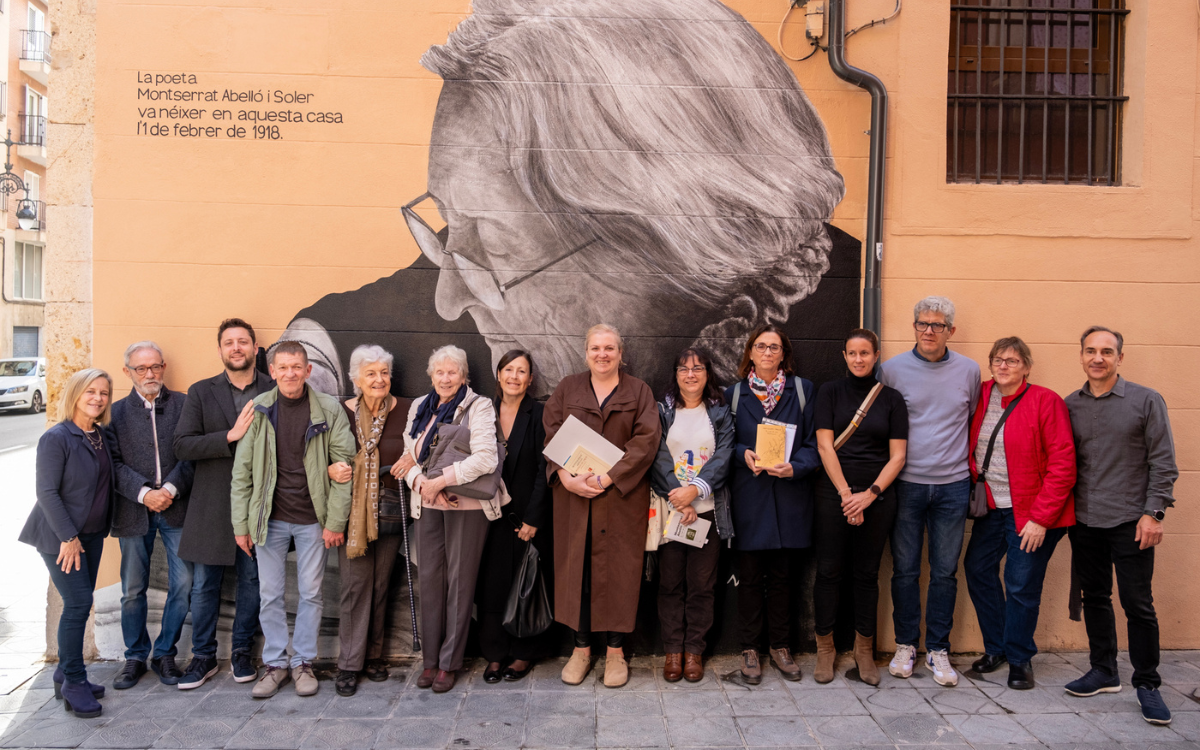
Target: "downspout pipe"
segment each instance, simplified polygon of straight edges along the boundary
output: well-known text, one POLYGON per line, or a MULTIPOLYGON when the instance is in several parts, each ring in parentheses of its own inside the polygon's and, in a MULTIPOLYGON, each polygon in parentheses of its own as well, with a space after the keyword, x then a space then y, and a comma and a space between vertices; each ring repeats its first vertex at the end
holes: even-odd
POLYGON ((866 255, 863 296, 862 326, 881 335, 881 300, 882 227, 883 223, 888 96, 886 87, 876 75, 848 64, 845 58, 846 0, 829 0, 829 34, 828 56, 832 71, 841 78, 869 92, 872 100, 870 135, 868 199, 865 251, 866 255))

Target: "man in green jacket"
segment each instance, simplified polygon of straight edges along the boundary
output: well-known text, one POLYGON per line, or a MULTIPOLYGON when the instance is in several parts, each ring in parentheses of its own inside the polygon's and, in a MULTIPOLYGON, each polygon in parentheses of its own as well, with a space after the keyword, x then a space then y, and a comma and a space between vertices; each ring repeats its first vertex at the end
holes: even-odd
POLYGON ((332 482, 327 467, 336 462, 352 463, 356 448, 347 416, 336 399, 306 386, 312 369, 302 343, 287 341, 275 345, 268 358, 276 387, 254 399, 254 420, 236 448, 231 487, 232 523, 237 544, 247 555, 257 545, 261 605, 259 618, 264 635, 263 660, 267 670, 251 692, 255 698, 270 698, 291 678, 299 696, 317 693, 319 685, 312 671, 323 604, 321 591, 327 549, 342 545, 351 503, 351 484, 332 482), (299 597, 290 660, 287 651, 289 635, 284 599, 287 555, 291 541, 295 541, 299 597))

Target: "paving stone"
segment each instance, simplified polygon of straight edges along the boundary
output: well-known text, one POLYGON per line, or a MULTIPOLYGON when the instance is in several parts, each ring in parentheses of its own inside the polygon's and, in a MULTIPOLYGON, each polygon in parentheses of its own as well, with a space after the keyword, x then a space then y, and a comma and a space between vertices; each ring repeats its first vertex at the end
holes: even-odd
POLYGON ((435 718, 394 718, 384 721, 378 733, 375 747, 380 749, 393 748, 444 748, 449 744, 453 726, 450 720, 445 717, 435 718))
POLYGON ((1200 713, 1190 712, 1173 712, 1172 721, 1170 725, 1171 729, 1182 737, 1192 742, 1200 743, 1200 713))
POLYGON ((790 691, 762 692, 754 691, 749 693, 737 692, 729 695, 734 714, 738 716, 795 716, 798 712, 790 691))
POLYGON ((487 718, 524 718, 530 694, 526 691, 516 692, 499 692, 490 690, 491 685, 481 689, 468 692, 463 709, 463 716, 477 716, 487 718))
POLYGON ((919 713, 924 714, 936 714, 934 710, 925 699, 921 691, 914 689, 881 689, 868 693, 856 693, 862 703, 872 714, 881 715, 902 713, 907 714, 919 713))
POLYGON ((991 700, 983 691, 965 684, 953 688, 919 689, 920 693, 935 711, 940 714, 998 714, 1005 713, 1004 709, 991 700))
POLYGON ((588 748, 596 746, 596 722, 592 716, 556 716, 535 718, 531 715, 526 726, 526 746, 540 748, 568 748, 581 747, 588 748))
POLYGON ((384 719, 390 716, 393 706, 399 699, 399 694, 375 693, 359 693, 350 697, 335 696, 326 706, 321 715, 322 720, 362 718, 367 719, 384 719))
POLYGON ((1182 711, 1191 712, 1195 712, 1200 711, 1200 702, 1198 702, 1191 697, 1191 692, 1182 692, 1169 686, 1163 685, 1160 689, 1160 693, 1166 705, 1170 708, 1173 713, 1182 711))
POLYGON ((668 743, 663 717, 659 716, 602 716, 597 718, 596 729, 596 747, 632 748, 666 747, 668 743))
POLYGON ((1113 742, 1112 738, 1103 732, 1096 723, 1087 717, 1074 714, 1025 714, 1012 717, 1039 741, 1045 744, 1094 743, 1113 742))
POLYGON ((983 692, 994 702, 1008 712, 1021 714, 1044 713, 1069 713, 1076 710, 1075 706, 1069 705, 1060 690, 1039 687, 1029 690, 1013 690, 1005 688, 983 688, 983 692))
POLYGON ((32 712, 14 713, 0 714, 0 747, 8 739, 23 731, 22 726, 28 722, 35 714, 32 712))
POLYGON ((710 748, 721 745, 740 746, 742 741, 733 717, 698 717, 667 717, 668 733, 672 747, 705 747, 710 748))
POLYGON ((248 721, 248 717, 240 716, 216 717, 207 717, 199 718, 190 716, 177 722, 153 744, 153 748, 164 748, 179 749, 204 747, 211 748, 224 747, 238 730, 248 721))
POLYGON ((122 718, 116 719, 99 728, 79 746, 86 748, 147 748, 174 726, 178 719, 163 717, 153 717, 149 718, 122 718))
POLYGON ((619 688, 608 688, 602 684, 604 663, 601 661, 593 671, 596 681, 596 691, 619 689, 624 692, 639 691, 657 691, 658 683, 655 678, 655 670, 644 667, 630 667, 628 683, 619 688))
POLYGON ((801 714, 807 716, 864 716, 870 714, 855 692, 845 687, 839 688, 823 688, 791 691, 793 698, 801 714))
POLYGON ((944 718, 936 715, 921 715, 891 714, 876 716, 877 722, 894 743, 905 745, 922 744, 934 745, 951 744, 964 744, 964 739, 944 718))
POLYGON ((1141 746, 1147 742, 1171 742, 1184 741, 1183 737, 1168 726, 1151 725, 1143 720, 1140 713, 1116 713, 1094 714, 1097 726, 1106 734, 1119 742, 1141 746))
POLYGON ((266 701, 257 700, 247 695, 229 692, 217 692, 206 697, 195 706, 188 714, 188 718, 211 717, 248 717, 258 712, 266 705, 266 701))
MULTIPOLYGON (((177 720, 187 715, 199 704, 199 700, 177 689, 170 692, 153 690, 122 708, 119 718, 124 719, 149 718, 148 719, 168 717, 177 720)), ((106 712, 111 712, 107 696, 100 701, 105 704, 106 712)), ((126 696, 113 696, 119 701, 126 696)))
POLYGON ((369 750, 374 746, 378 733, 382 726, 383 720, 359 719, 320 719, 303 740, 300 747, 306 750, 369 750))
POLYGON ((92 734, 95 729, 107 721, 102 717, 91 719, 76 719, 71 717, 66 720, 56 719, 30 720, 20 727, 18 732, 4 742, 4 747, 41 748, 75 748, 92 734))
POLYGON ((510 719, 469 717, 460 718, 452 734, 451 746, 474 747, 520 747, 524 740, 525 721, 523 716, 510 719))
POLYGON ((1037 744, 1039 741, 1009 715, 953 715, 945 718, 958 730, 960 735, 973 745, 984 744, 1019 744, 1030 743, 1037 744))
POLYGON ((663 710, 657 692, 626 692, 623 690, 598 693, 596 697, 596 712, 598 716, 663 716, 663 710))
POLYGON ((406 692, 395 704, 392 714, 392 718, 433 717, 456 717, 466 694, 462 692, 453 692, 438 694, 428 690, 413 692, 406 692))
POLYGON ((260 714, 251 718, 233 737, 226 747, 233 749, 260 750, 291 750, 297 748, 307 733, 316 723, 316 719, 303 718, 296 716, 265 716, 260 714))
POLYGON ((737 717, 736 723, 748 747, 781 747, 814 746, 818 743, 801 717, 737 717))
POLYGON ((809 727, 823 746, 836 745, 860 745, 883 744, 888 742, 888 738, 882 731, 871 716, 809 716, 807 720, 809 727))
POLYGON ((1163 682, 1170 685, 1189 685, 1194 686, 1200 684, 1200 669, 1189 663, 1177 663, 1168 662, 1159 664, 1158 671, 1163 682))
POLYGON ((574 715, 594 717, 596 712, 596 695, 592 693, 581 693, 558 691, 531 692, 529 700, 529 714, 531 718, 535 715, 541 714, 562 715, 574 715))
POLYGON ((25 713, 37 711, 53 699, 53 689, 21 689, 6 695, 0 695, 0 714, 15 713, 25 713))
POLYGON ((692 692, 662 692, 661 697, 664 715, 669 718, 674 716, 685 717, 707 716, 712 717, 731 716, 733 712, 732 707, 722 692, 705 690, 692 692))

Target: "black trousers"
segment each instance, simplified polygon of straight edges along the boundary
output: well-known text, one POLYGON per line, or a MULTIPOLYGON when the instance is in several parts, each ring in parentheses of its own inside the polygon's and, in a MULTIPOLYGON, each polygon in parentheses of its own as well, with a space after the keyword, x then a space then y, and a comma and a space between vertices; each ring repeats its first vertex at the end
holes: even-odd
POLYGON ((715 511, 708 511, 698 516, 711 522, 707 543, 699 548, 678 542, 669 542, 658 549, 659 577, 658 609, 663 643, 666 653, 682 653, 702 654, 706 647, 706 637, 713 624, 715 599, 714 587, 716 583, 720 541, 716 530, 715 511))
MULTIPOLYGON (((577 648, 586 648, 591 646, 591 603, 590 599, 592 570, 591 563, 591 517, 589 512, 588 524, 585 538, 584 567, 582 581, 582 589, 580 599, 579 629, 574 632, 574 643, 577 648)), ((626 634, 614 631, 600 631, 604 633, 607 647, 612 648, 622 648, 626 634)))
MULTIPOLYGON (((897 510, 897 501, 894 488, 890 486, 864 511, 864 522, 857 526, 849 524, 842 511, 840 497, 830 479, 822 473, 816 482, 814 530, 816 563, 816 578, 814 588, 814 617, 816 635, 831 635, 836 623, 843 572, 849 551, 852 555, 852 572, 854 583, 854 613, 855 631, 864 636, 875 636, 879 590, 879 570, 882 553, 893 527, 897 510)), ((851 490, 857 493, 869 487, 850 483, 851 490)))
POLYGON ((768 629, 769 649, 785 648, 788 644, 790 603, 788 574, 790 551, 783 549, 766 550, 739 550, 736 559, 738 578, 739 635, 742 650, 758 649, 763 626, 763 611, 766 610, 768 629))
POLYGON ((1134 540, 1137 522, 1133 521, 1111 528, 1100 528, 1077 524, 1068 531, 1073 553, 1073 566, 1082 590, 1083 617, 1089 640, 1091 666, 1116 677, 1118 645, 1112 598, 1112 580, 1115 567, 1119 598, 1127 620, 1130 661, 1134 670, 1132 682, 1135 687, 1159 688, 1161 680, 1157 670, 1159 662, 1159 627, 1153 603, 1152 584, 1155 551, 1153 546, 1142 551, 1134 540))

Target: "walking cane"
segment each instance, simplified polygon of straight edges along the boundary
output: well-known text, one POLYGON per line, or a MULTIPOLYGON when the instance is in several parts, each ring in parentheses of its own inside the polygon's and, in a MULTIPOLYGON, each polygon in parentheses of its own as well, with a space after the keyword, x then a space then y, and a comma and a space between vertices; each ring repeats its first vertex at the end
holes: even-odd
MULTIPOLYGON (((406 573, 412 630, 412 653, 421 653, 421 647, 415 610, 415 599, 413 589, 413 580, 411 570, 411 549, 409 545, 407 529, 411 515, 405 507, 405 515, 402 525, 402 540, 404 545, 406 573)), ((411 504, 411 497, 407 488, 401 483, 401 491, 411 504)), ((383 475, 391 471, 391 465, 380 468, 379 473, 383 475)))

